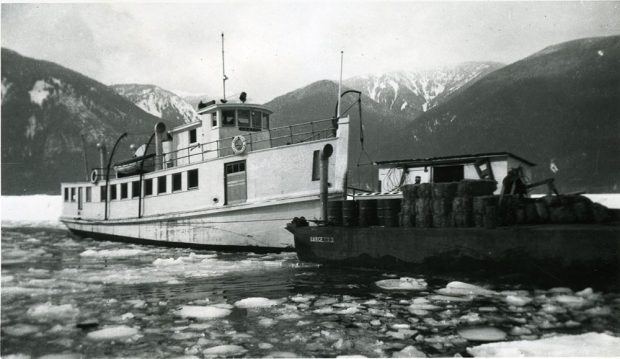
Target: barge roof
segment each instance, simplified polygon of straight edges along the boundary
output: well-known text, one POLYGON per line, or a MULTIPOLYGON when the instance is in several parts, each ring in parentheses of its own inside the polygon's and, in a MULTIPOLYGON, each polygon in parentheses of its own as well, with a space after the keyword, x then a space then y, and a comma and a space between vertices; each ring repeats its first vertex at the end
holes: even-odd
POLYGON ((458 155, 436 157, 417 159, 405 159, 393 160, 377 161, 374 163, 380 167, 416 167, 451 164, 471 163, 483 158, 503 157, 506 156, 512 157, 530 166, 536 166, 536 164, 509 152, 490 152, 486 153, 458 155))

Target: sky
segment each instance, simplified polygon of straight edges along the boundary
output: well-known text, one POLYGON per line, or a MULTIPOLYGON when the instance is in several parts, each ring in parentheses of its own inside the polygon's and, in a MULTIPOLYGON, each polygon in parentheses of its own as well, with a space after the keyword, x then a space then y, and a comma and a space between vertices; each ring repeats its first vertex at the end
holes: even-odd
POLYGON ((225 33, 227 95, 246 90, 250 99, 262 102, 322 79, 338 80, 340 69, 340 51, 344 51, 343 78, 402 70, 416 70, 448 66, 468 61, 494 61, 509 64, 553 44, 580 38, 620 34, 620 2, 493 2, 335 1, 236 1, 222 2, 164 3, 34 3, 1 4, 1 44, 26 56, 52 61, 91 77, 105 84, 128 83, 154 84, 172 91, 206 94, 220 99, 222 95, 222 69, 221 32, 225 33))

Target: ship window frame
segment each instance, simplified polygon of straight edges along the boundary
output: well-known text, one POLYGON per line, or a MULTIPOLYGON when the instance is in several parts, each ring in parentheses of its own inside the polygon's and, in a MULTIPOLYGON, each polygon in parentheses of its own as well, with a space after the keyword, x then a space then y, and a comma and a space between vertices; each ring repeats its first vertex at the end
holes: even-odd
POLYGON ((115 184, 111 185, 110 186, 110 201, 115 200, 117 200, 117 185, 115 184))
POLYGON ((71 187, 70 196, 70 200, 71 202, 75 202, 76 200, 76 189, 75 187, 71 187))
POLYGON ((222 121, 221 126, 224 127, 236 127, 237 122, 236 119, 236 111, 233 109, 229 110, 223 110, 221 111, 222 117, 222 121), (227 114, 232 114, 232 122, 228 122, 227 119, 228 119, 227 114))
POLYGON ((269 129, 269 126, 270 114, 266 112, 263 112, 262 121, 262 128, 265 129, 269 129))
POLYGON ((239 109, 235 112, 237 112, 237 126, 241 129, 247 129, 251 128, 251 110, 249 109, 239 109), (245 121, 247 119, 247 123, 243 123, 241 122, 242 118, 245 121), (246 117, 242 117, 242 112, 244 115, 247 114, 247 118, 246 117))
POLYGON ((188 170, 187 173, 187 186, 188 190, 194 189, 198 189, 199 187, 199 169, 195 168, 197 169, 188 170), (194 176, 195 173, 195 180, 193 180, 194 176), (194 183, 195 181, 195 185, 191 185, 194 183))
POLYGON ((70 188, 66 187, 64 189, 64 202, 68 202, 69 200, 69 189, 70 188))
POLYGON ((141 188, 139 179, 138 181, 132 181, 132 193, 131 198, 135 198, 140 197, 140 191, 141 193, 140 186, 141 188))
POLYGON ((88 186, 89 187, 85 187, 85 202, 92 202, 92 187, 88 186))
POLYGON ((188 131, 189 140, 189 144, 193 144, 198 142, 197 139, 197 129, 195 128, 188 131))
POLYGON ((168 193, 167 192, 167 175, 165 175, 157 177, 157 195, 164 194, 168 193), (163 182, 162 180, 163 178, 163 182))
POLYGON ((211 127, 214 128, 218 128, 218 125, 217 112, 213 112, 212 114, 211 112, 211 127))
POLYGON ((144 180, 144 196, 152 196, 153 194, 153 178, 149 178, 144 180))
POLYGON ((100 201, 103 202, 107 201, 107 187, 104 185, 98 187, 100 187, 100 201))
POLYGON ((120 184, 120 199, 127 199, 129 195, 128 190, 128 183, 126 182, 120 184))
POLYGON ((254 130, 260 130, 262 127, 262 114, 263 112, 257 109, 251 109, 250 112, 250 118, 251 116, 250 123, 250 127, 254 130), (258 117, 257 120, 258 123, 256 123, 254 114, 258 114, 255 116, 258 117))
POLYGON ((171 176, 172 181, 171 192, 177 192, 182 190, 182 173, 180 172, 178 173, 173 173, 171 176))

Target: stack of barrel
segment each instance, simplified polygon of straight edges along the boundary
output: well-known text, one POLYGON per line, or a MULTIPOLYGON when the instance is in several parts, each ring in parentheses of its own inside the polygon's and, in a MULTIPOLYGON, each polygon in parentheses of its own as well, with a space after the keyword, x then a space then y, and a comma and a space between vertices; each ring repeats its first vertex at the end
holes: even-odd
POLYGON ((337 201, 330 201, 328 205, 328 221, 331 225, 351 227, 356 226, 365 227, 369 226, 435 228, 468 227, 494 228, 498 226, 508 226, 530 224, 557 223, 563 224, 574 223, 603 223, 614 219, 614 214, 604 206, 594 203, 584 196, 574 195, 547 196, 536 199, 509 195, 499 196, 493 194, 497 185, 495 181, 485 180, 463 180, 459 182, 414 184, 402 186, 402 200, 392 198, 337 201))

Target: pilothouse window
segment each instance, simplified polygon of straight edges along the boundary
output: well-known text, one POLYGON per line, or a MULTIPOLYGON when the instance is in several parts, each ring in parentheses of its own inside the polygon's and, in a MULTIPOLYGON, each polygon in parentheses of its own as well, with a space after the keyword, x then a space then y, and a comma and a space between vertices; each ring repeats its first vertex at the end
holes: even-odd
POLYGON ((246 128, 250 127, 250 111, 248 110, 238 110, 238 127, 242 128, 246 128))
POLYGON ((265 113, 263 113, 262 118, 263 118, 262 123, 263 128, 265 129, 269 129, 269 114, 265 113))
POLYGON ((254 110, 252 111, 251 120, 251 126, 252 128, 257 130, 261 129, 261 123, 262 119, 261 112, 259 111, 254 110))
POLYGON ((235 126, 235 111, 233 110, 224 110, 226 111, 222 111, 222 126, 235 126))

